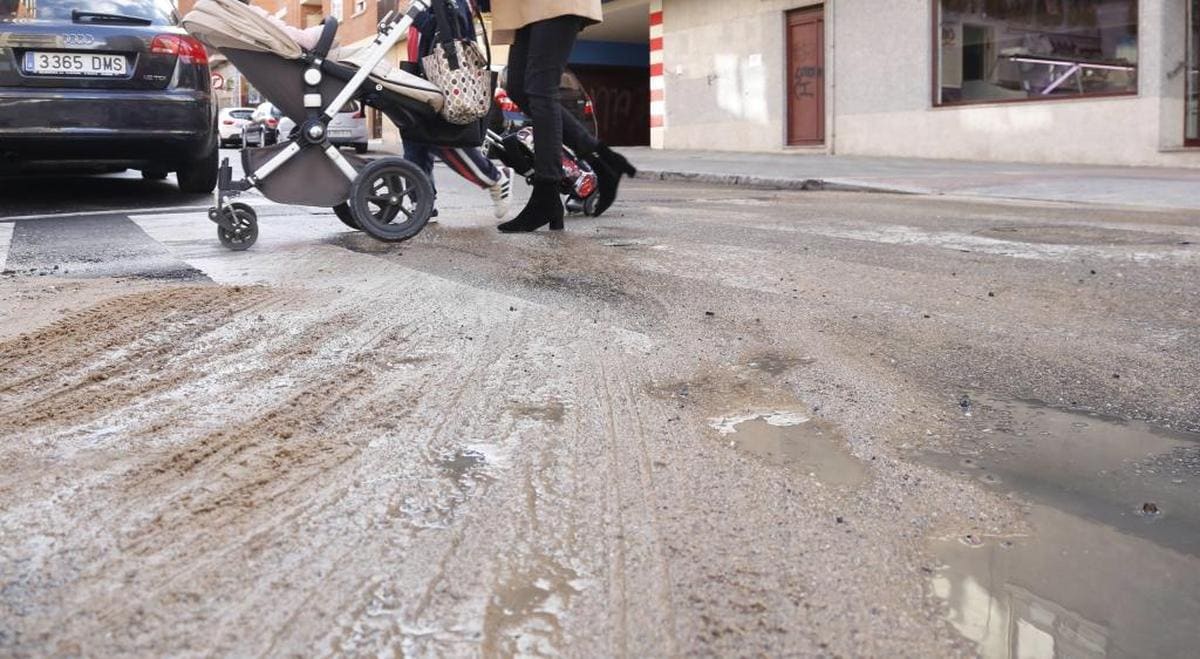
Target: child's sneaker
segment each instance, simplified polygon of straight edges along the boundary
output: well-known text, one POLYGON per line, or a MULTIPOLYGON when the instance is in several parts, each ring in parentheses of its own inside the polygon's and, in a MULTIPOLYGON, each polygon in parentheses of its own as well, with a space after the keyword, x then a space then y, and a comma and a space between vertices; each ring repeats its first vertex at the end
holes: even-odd
POLYGON ((498 181, 489 187, 489 193, 492 199, 494 208, 494 214, 497 219, 503 219, 507 214, 509 210, 509 203, 512 192, 512 170, 506 167, 500 167, 499 170, 501 177, 498 181))

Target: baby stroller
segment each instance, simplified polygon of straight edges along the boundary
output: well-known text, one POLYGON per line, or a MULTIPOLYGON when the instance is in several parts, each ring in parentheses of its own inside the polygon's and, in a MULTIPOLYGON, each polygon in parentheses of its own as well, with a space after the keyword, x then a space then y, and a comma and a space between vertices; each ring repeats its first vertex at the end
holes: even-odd
POLYGON ((384 241, 402 241, 417 235, 429 220, 435 199, 430 181, 418 167, 401 158, 391 157, 370 161, 341 152, 327 141, 328 125, 335 113, 352 99, 378 109, 399 127, 403 136, 434 144, 459 147, 481 146, 485 132, 483 120, 463 126, 442 119, 443 92, 431 82, 383 61, 391 48, 403 38, 415 18, 440 0, 413 0, 405 14, 389 13, 379 24, 379 35, 370 46, 355 53, 330 53, 339 23, 334 18, 325 18, 317 47, 305 50, 274 21, 237 0, 201 0, 183 20, 184 27, 200 41, 224 54, 257 89, 299 127, 294 136, 269 147, 245 149, 241 152, 244 179, 234 181, 228 159, 222 162, 209 218, 218 225, 218 238, 229 249, 245 250, 255 243, 258 234, 257 215, 249 205, 233 200, 241 193, 256 187, 267 198, 280 203, 331 208, 345 221, 350 220, 371 236, 384 241))
MULTIPOLYGON (((485 142, 488 157, 502 162, 532 184, 534 172, 534 134, 527 118, 502 89, 496 89, 496 108, 500 110, 497 119, 487 131, 485 142)), ((599 197, 598 179, 591 167, 564 144, 562 159, 562 176, 559 186, 559 193, 565 197, 564 206, 568 213, 594 216, 599 197)))
MULTIPOLYGON (((559 183, 559 192, 564 198, 565 209, 570 213, 594 216, 598 198, 598 183, 597 176, 586 162, 578 158, 572 150, 564 145, 562 157, 562 177, 559 183)), ((534 173, 534 136, 532 127, 525 126, 501 135, 489 129, 485 141, 488 157, 500 161, 523 177, 532 185, 534 173)))

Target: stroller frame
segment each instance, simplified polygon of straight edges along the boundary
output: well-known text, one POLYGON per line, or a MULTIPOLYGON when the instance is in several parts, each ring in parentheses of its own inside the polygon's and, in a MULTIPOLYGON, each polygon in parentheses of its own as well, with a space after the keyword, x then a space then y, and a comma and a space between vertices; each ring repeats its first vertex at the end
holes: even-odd
MULTIPOLYGON (((398 195, 391 189, 393 203, 398 206, 411 191, 429 199, 417 199, 416 219, 405 210, 416 230, 404 232, 378 232, 356 212, 352 194, 350 204, 343 203, 333 208, 346 224, 355 225, 379 239, 393 241, 406 239, 419 232, 427 221, 432 209, 432 187, 424 173, 401 158, 385 158, 367 164, 360 159, 345 156, 328 140, 328 127, 336 113, 351 100, 364 94, 363 87, 375 68, 404 36, 416 18, 431 7, 431 0, 412 0, 408 10, 397 17, 392 11, 379 22, 378 34, 363 56, 362 64, 331 99, 321 89, 328 86, 329 78, 341 78, 330 74, 339 65, 325 60, 338 26, 336 19, 327 18, 320 45, 312 51, 306 51, 302 57, 304 90, 303 103, 309 117, 287 141, 266 149, 242 149, 245 178, 234 181, 228 157, 223 160, 218 171, 218 182, 213 194, 214 205, 208 212, 209 219, 218 225, 218 237, 226 247, 236 250, 248 249, 258 239, 257 217, 250 205, 234 201, 240 194, 256 188, 270 199, 270 194, 263 188, 279 170, 303 154, 322 153, 351 185, 353 191, 368 170, 392 169, 386 175, 404 182, 405 192, 398 195), (250 151, 265 152, 251 155, 250 151), (409 183, 416 189, 408 190, 409 183)), ((380 85, 374 85, 375 93, 384 91, 380 85)))

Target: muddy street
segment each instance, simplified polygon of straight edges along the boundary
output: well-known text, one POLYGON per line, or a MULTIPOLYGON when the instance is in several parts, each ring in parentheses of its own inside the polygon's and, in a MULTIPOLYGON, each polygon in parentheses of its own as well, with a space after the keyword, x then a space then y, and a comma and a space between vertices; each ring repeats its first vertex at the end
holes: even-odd
POLYGON ((564 234, 498 235, 480 193, 443 194, 440 222, 406 244, 387 245, 343 228, 331 214, 263 204, 259 244, 245 254, 224 251, 201 210, 177 208, 0 221, 0 556, 0 654, 10 655, 813 656, 1187 656, 1200 639, 1200 343, 1200 227, 1194 213, 870 194, 771 191, 637 180, 604 218, 569 220, 564 234))

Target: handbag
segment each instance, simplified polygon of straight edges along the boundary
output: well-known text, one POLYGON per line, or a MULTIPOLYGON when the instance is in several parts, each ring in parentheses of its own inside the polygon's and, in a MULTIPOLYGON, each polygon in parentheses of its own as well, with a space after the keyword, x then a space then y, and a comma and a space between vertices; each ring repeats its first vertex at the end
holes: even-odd
POLYGON ((429 54, 422 58, 422 65, 426 78, 441 89, 445 98, 441 115, 449 122, 462 125, 477 121, 488 113, 492 102, 490 60, 473 40, 463 38, 457 21, 450 18, 447 6, 448 0, 432 0, 437 26, 436 40, 429 54))

